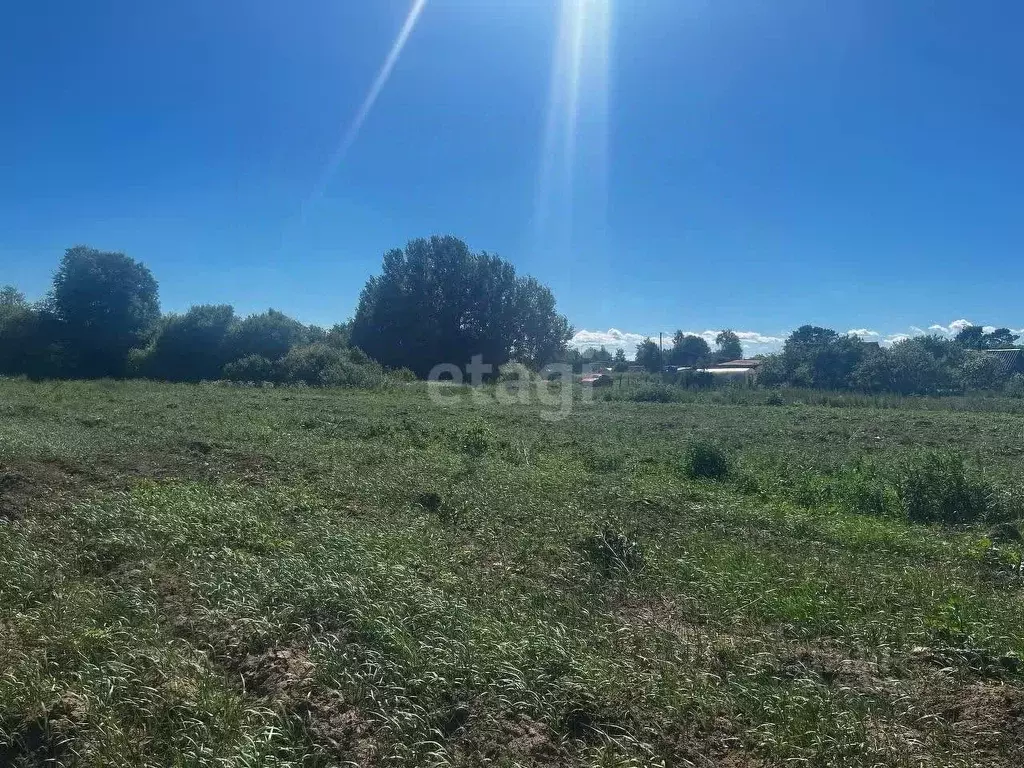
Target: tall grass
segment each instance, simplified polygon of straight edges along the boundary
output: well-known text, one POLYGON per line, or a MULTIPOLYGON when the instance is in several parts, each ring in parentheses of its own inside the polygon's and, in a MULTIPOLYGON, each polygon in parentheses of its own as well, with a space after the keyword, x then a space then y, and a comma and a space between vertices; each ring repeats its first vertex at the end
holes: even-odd
POLYGON ((0 383, 0 764, 38 765, 51 756, 71 766, 524 766, 831 765, 854 766, 1018 766, 1015 731, 1024 682, 1016 654, 1024 653, 1020 541, 990 522, 1016 517, 1011 486, 1021 460, 1019 416, 1007 413, 734 404, 715 400, 672 403, 584 402, 558 424, 540 418, 542 407, 466 397, 459 408, 434 405, 419 386, 374 391, 177 386, 137 382, 0 383))

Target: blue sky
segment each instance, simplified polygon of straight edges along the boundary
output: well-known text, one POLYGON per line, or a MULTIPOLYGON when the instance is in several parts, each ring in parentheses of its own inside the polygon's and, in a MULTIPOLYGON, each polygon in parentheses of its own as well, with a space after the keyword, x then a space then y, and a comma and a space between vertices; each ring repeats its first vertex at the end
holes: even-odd
POLYGON ((427 0, 386 83, 343 157, 337 153, 413 6, 412 0, 179 0, 171 2, 36 0, 5 4, 0 12, 0 148, 0 283, 15 283, 33 298, 43 294, 63 248, 80 243, 126 252, 148 264, 160 282, 164 310, 182 310, 192 303, 231 302, 243 313, 275 306, 308 322, 327 324, 350 317, 365 279, 378 270, 382 252, 417 236, 452 232, 547 282, 584 341, 623 343, 661 331, 736 328, 757 352, 802 323, 871 331, 883 338, 963 321, 1022 328, 1020 289, 1024 275, 1024 103, 1021 99, 1023 5, 991 0, 835 0, 566 0, 468 0, 427 0))

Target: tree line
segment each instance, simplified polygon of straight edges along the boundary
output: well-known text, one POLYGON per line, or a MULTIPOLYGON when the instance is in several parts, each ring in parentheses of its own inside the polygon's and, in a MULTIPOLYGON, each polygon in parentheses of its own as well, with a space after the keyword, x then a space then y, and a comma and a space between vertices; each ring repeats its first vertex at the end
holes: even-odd
MULTIPOLYGON (((414 240, 384 255, 381 273, 366 282, 353 319, 329 328, 307 325, 274 309, 240 318, 231 305, 196 305, 181 313, 161 314, 158 283, 146 266, 124 254, 77 246, 64 252, 48 294, 33 304, 14 287, 0 288, 0 375, 24 375, 35 378, 140 377, 176 381, 225 379, 340 386, 367 386, 395 378, 424 378, 437 363, 465 364, 476 354, 495 368, 514 360, 536 370, 548 362, 604 363, 624 371, 630 364, 622 350, 568 348, 573 329, 557 308, 551 291, 533 278, 520 276, 509 262, 486 252, 475 253, 454 236, 414 240)), ((887 347, 826 328, 806 325, 789 335, 780 353, 761 356, 758 380, 760 385, 913 394, 937 394, 1009 388, 1024 391, 1024 378, 989 351, 1013 347, 1019 337, 1006 328, 963 327, 953 339, 928 334, 902 340, 887 347)), ((738 334, 726 329, 717 335, 713 349, 703 337, 676 331, 667 350, 648 337, 639 345, 633 362, 654 373, 668 366, 697 368, 744 357, 738 334)))
MULTIPOLYGON (((990 353, 994 350, 1014 349, 1019 336, 1005 327, 986 331, 983 326, 965 326, 952 338, 936 335, 921 335, 900 340, 888 346, 823 327, 804 325, 790 335, 779 353, 759 356, 758 385, 769 387, 787 386, 805 388, 914 395, 956 394, 973 391, 1006 391, 1017 396, 1024 396, 1024 371, 1015 370, 999 357, 990 353)), ((641 366, 649 372, 663 371, 666 366, 698 369, 743 357, 741 342, 733 330, 724 330, 717 335, 714 350, 703 337, 676 331, 670 348, 663 349, 649 337, 639 344, 632 364, 641 366)), ((566 360, 580 368, 585 364, 603 364, 619 371, 626 371, 631 363, 621 348, 612 354, 604 347, 569 352, 566 360)), ((709 383, 709 379, 691 375, 686 381, 709 383)))
POLYGON ((887 347, 826 328, 807 325, 798 329, 788 337, 780 353, 764 356, 759 372, 759 383, 766 386, 791 386, 838 390, 852 390, 874 393, 889 392, 910 395, 954 394, 971 391, 996 391, 1008 389, 1014 394, 1024 394, 1024 376, 1010 367, 998 356, 990 354, 991 350, 1013 348, 1019 337, 1004 327, 987 332, 981 325, 962 328, 952 339, 937 335, 923 335, 902 339, 887 347))
POLYGON ((627 371, 631 363, 651 373, 662 371, 665 366, 688 367, 698 368, 743 358, 743 352, 740 339, 734 331, 727 329, 716 334, 714 351, 703 337, 677 330, 671 340, 669 348, 663 350, 660 344, 649 337, 644 339, 638 346, 632 361, 627 358, 623 349, 618 348, 613 355, 605 346, 569 350, 562 361, 571 364, 578 373, 585 364, 602 364, 612 366, 614 371, 627 371))
POLYGON ((385 253, 382 273, 366 282, 353 320, 327 328, 304 324, 274 309, 240 318, 231 305, 195 305, 183 313, 161 314, 157 281, 146 266, 124 254, 79 246, 66 250, 55 273, 50 291, 40 302, 30 303, 15 287, 0 288, 0 375, 24 375, 35 378, 139 377, 177 381, 227 379, 358 387, 392 378, 426 377, 432 366, 446 361, 464 365, 476 353, 496 367, 514 359, 537 367, 563 354, 572 330, 566 318, 557 312, 551 291, 533 278, 519 276, 512 265, 491 253, 474 253, 456 237, 431 237, 385 253))

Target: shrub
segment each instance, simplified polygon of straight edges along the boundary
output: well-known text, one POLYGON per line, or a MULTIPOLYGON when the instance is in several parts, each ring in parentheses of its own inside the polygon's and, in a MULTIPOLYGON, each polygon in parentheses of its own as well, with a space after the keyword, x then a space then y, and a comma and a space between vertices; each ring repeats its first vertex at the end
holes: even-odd
POLYGON ((692 444, 688 449, 684 459, 684 467, 686 474, 692 478, 715 479, 722 479, 728 476, 730 472, 730 465, 728 457, 722 449, 709 441, 701 440, 692 444))
POLYGON ((236 322, 233 308, 228 305, 195 305, 182 315, 173 314, 163 317, 152 339, 145 348, 132 350, 129 354, 129 375, 173 381, 191 381, 212 380, 218 378, 229 359, 226 340, 236 322))
POLYGON ((470 456, 477 457, 483 456, 488 450, 494 439, 491 431, 485 423, 480 422, 458 431, 457 439, 462 452, 470 456))
POLYGON ((284 380, 290 383, 304 382, 308 385, 317 385, 325 383, 323 379, 325 373, 329 368, 348 361, 346 352, 337 348, 321 343, 293 347, 284 355, 279 364, 280 374, 284 380))
POLYGON ((675 392, 670 386, 658 384, 647 384, 639 387, 629 395, 629 399, 635 402, 650 402, 667 403, 672 402, 678 398, 675 392))
POLYGON ((249 355, 224 366, 223 375, 226 380, 237 382, 251 382, 274 381, 276 377, 275 365, 267 358, 257 355, 249 355))
POLYGON ((1015 373, 1008 381, 1005 388, 1007 396, 1014 398, 1024 398, 1024 374, 1020 373, 1015 373))
POLYGON ((408 368, 400 368, 398 369, 387 371, 388 378, 397 383, 409 383, 416 382, 417 380, 416 374, 408 368))
POLYGON ((900 510, 900 499, 898 490, 894 485, 891 477, 875 465, 861 459, 852 465, 841 468, 834 478, 834 490, 837 502, 854 513, 881 516, 898 515, 900 510))
POLYGON ((600 531, 586 537, 582 543, 582 548, 589 561, 607 578, 619 572, 632 573, 643 568, 645 560, 643 551, 638 541, 631 535, 615 529, 609 525, 604 525, 600 531))
POLYGON ((297 321, 278 311, 271 309, 264 313, 252 315, 233 325, 224 343, 229 357, 240 359, 254 354, 277 362, 294 347, 309 341, 310 332, 308 328, 297 321))
POLYGON ((314 383, 327 387, 372 389, 386 385, 390 382, 380 367, 373 363, 359 364, 350 360, 341 360, 332 364, 320 373, 318 380, 314 383))
POLYGON ((912 522, 961 524, 983 520, 995 513, 998 503, 992 487, 985 479, 967 465, 963 458, 954 454, 931 452, 904 467, 900 495, 907 518, 912 522))

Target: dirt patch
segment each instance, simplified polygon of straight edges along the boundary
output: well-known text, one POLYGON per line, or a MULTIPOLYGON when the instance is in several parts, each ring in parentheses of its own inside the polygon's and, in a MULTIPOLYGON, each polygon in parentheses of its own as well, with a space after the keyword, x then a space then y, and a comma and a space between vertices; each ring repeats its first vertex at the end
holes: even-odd
POLYGON ((791 652, 781 655, 779 659, 779 671, 781 676, 789 678, 815 678, 827 685, 848 688, 857 693, 878 696, 889 696, 898 694, 900 682, 888 675, 882 664, 860 658, 852 658, 838 649, 825 647, 795 646, 791 652))
POLYGON ((684 608, 668 599, 631 599, 620 602, 613 611, 616 621, 634 633, 661 635, 663 640, 673 643, 673 654, 685 653, 690 662, 719 667, 739 655, 758 649, 760 638, 750 637, 707 624, 703 624, 690 620, 684 608))
POLYGON ((962 686, 950 686, 923 695, 925 717, 939 718, 939 723, 947 728, 951 739, 961 744, 966 751, 977 756, 987 766, 1024 766, 1024 691, 1012 686, 985 681, 962 686))
POLYGON ((240 665, 240 672, 246 691, 258 696, 270 697, 278 699, 304 694, 310 688, 315 668, 307 653, 302 648, 282 648, 270 650, 263 654, 250 656, 240 665))
POLYGON ((0 521, 15 521, 30 515, 55 511, 71 501, 87 496, 92 492, 114 490, 130 490, 140 479, 161 480, 187 479, 211 481, 237 480, 250 485, 265 484, 276 471, 276 462, 269 457, 226 449, 203 443, 209 450, 202 450, 190 444, 177 451, 170 451, 165 454, 142 454, 127 460, 112 457, 86 465, 65 459, 39 460, 16 460, 0 465, 0 521))
POLYGON ((473 718, 458 738, 448 744, 449 749, 456 759, 455 764, 462 765, 511 764, 528 767, 572 764, 571 755, 568 745, 553 732, 547 725, 524 716, 519 717, 507 716, 473 718))
POLYGON ((0 465, 0 520, 17 520, 35 512, 55 509, 70 494, 77 493, 87 482, 80 472, 73 470, 63 461, 41 462, 22 462, 17 465, 0 465))
POLYGON ((315 665, 304 648, 296 646, 271 649, 261 654, 248 656, 239 666, 238 670, 246 692, 302 718, 312 743, 333 757, 353 762, 361 766, 374 765, 377 749, 372 733, 372 723, 338 691, 326 689, 315 680, 315 665))
POLYGON ((11 738, 0 742, 0 768, 18 766, 22 768, 57 765, 70 752, 75 728, 85 719, 87 712, 87 700, 75 694, 67 693, 40 716, 0 723, 0 732, 10 734, 11 738))

